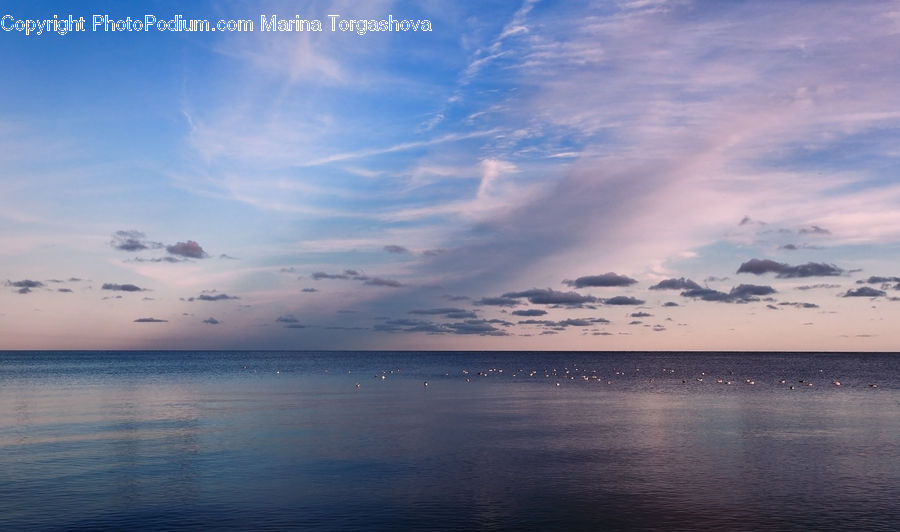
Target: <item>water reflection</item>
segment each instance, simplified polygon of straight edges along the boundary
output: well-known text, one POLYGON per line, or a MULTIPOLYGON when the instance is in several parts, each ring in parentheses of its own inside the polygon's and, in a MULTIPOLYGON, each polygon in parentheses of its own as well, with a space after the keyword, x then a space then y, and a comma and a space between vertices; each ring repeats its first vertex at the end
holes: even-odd
MULTIPOLYGON (((19 368, 16 380, 0 376, 0 467, 10 484, 0 486, 0 528, 175 528, 460 529, 717 529, 850 528, 887 529, 900 518, 894 503, 900 496, 897 391, 890 385, 874 390, 859 384, 872 376, 849 371, 858 361, 826 365, 822 379, 838 373, 845 385, 797 394, 778 384, 783 375, 804 374, 796 359, 759 365, 700 355, 662 363, 655 357, 561 360, 545 355, 522 355, 500 373, 496 354, 443 357, 323 355, 307 358, 246 354, 190 355, 178 363, 156 354, 141 371, 132 354, 122 365, 80 375, 69 360, 61 376, 54 376, 44 361, 38 373, 19 368), (726 374, 757 379, 754 386, 731 387, 681 376, 726 374)), ((87 363, 87 368, 116 363, 113 356, 87 363)), ((883 377, 896 370, 890 361, 878 371, 883 377)))

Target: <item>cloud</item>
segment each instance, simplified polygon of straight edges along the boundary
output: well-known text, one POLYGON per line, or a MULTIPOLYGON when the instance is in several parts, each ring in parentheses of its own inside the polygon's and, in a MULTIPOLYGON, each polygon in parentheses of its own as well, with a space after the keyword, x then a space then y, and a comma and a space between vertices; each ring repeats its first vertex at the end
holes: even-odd
POLYGON ((471 319, 460 322, 455 322, 439 324, 425 320, 409 319, 393 319, 374 326, 374 330, 382 332, 395 332, 441 334, 451 334, 493 336, 508 336, 506 332, 494 327, 494 323, 509 324, 500 320, 485 320, 471 319))
POLYGON ((547 311, 539 309, 528 309, 524 310, 516 310, 511 312, 512 315, 526 317, 533 317, 545 315, 547 314, 547 311))
POLYGON ((830 289, 841 288, 841 285, 824 283, 821 283, 813 285, 805 285, 796 287, 795 289, 805 291, 817 289, 830 289))
POLYGON ((186 258, 178 258, 166 256, 167 257, 151 258, 145 258, 139 257, 131 259, 132 262, 145 263, 160 263, 164 262, 171 263, 178 263, 190 260, 186 258))
POLYGON ((865 286, 855 289, 850 289, 841 297, 878 297, 887 295, 885 291, 875 289, 867 286, 865 286))
POLYGON ((311 275, 312 279, 316 280, 331 279, 340 279, 345 280, 351 278, 351 275, 346 272, 351 272, 356 273, 352 270, 348 270, 343 274, 331 274, 324 272, 319 271, 315 272, 311 275))
POLYGON ((477 317, 474 312, 456 308, 436 308, 432 309, 416 310, 409 311, 409 314, 420 315, 441 315, 451 319, 464 319, 475 318, 477 317))
POLYGON ((212 302, 217 301, 234 300, 241 299, 236 296, 230 296, 224 293, 218 293, 214 295, 210 294, 202 294, 196 297, 192 297, 187 300, 191 302, 196 301, 205 301, 212 302))
POLYGON ((774 288, 767 286, 742 284, 735 287, 728 293, 706 288, 693 289, 682 292, 681 295, 685 297, 706 301, 723 302, 743 302, 758 301, 758 296, 763 296, 772 294, 776 292, 774 288))
POLYGON ((679 304, 675 302, 670 301, 665 303, 661 306, 666 307, 676 307, 680 306, 679 304))
POLYGON ((400 254, 406 254, 410 253, 409 249, 402 246, 396 245, 387 245, 383 248, 387 253, 400 254))
POLYGON ((129 252, 140 251, 150 249, 157 249, 162 247, 161 243, 147 240, 145 234, 139 231, 133 230, 120 230, 113 233, 113 239, 109 244, 115 249, 129 252))
POLYGON ((356 279, 362 280, 365 285, 374 286, 396 287, 400 287, 405 286, 398 281, 394 280, 386 279, 378 277, 359 277, 356 279))
POLYGON ((505 336, 509 333, 496 328, 485 320, 467 320, 462 322, 444 324, 443 326, 457 334, 492 336, 505 336))
POLYGON ((669 289, 676 290, 687 290, 700 289, 701 286, 689 279, 682 277, 677 279, 673 278, 664 280, 654 285, 649 287, 652 290, 665 290, 669 289))
POLYGON ((865 280, 861 280, 857 281, 858 283, 879 284, 891 283, 900 282, 900 277, 892 276, 888 277, 884 276, 871 276, 865 280))
POLYGON ((30 280, 26 279, 27 280, 15 281, 7 281, 7 286, 18 288, 17 292, 21 294, 25 294, 30 293, 32 288, 39 288, 44 286, 43 282, 30 280))
POLYGON ((741 264, 736 273, 749 273, 757 275, 768 273, 776 273, 778 278, 793 278, 823 276, 837 276, 843 274, 845 271, 831 264, 810 262, 802 265, 793 266, 767 259, 753 259, 741 264))
POLYGON ((209 256, 198 243, 192 240, 189 240, 185 242, 180 242, 166 247, 166 251, 170 254, 188 258, 193 258, 197 259, 208 258, 209 256))
POLYGON ((833 234, 829 230, 821 227, 817 225, 813 225, 807 228, 801 228, 798 232, 801 234, 826 235, 833 234))
POLYGON ((518 321, 518 324, 523 325, 538 325, 553 328, 559 330, 569 327, 587 327, 599 324, 608 324, 611 322, 604 318, 568 318, 568 319, 556 321, 557 320, 537 320, 531 319, 518 321))
POLYGON ((314 288, 303 288, 301 291, 305 293, 313 293, 318 292, 318 289, 314 288))
POLYGON ((614 287, 629 286, 638 282, 636 280, 623 275, 619 275, 613 272, 609 272, 604 274, 580 277, 574 280, 564 280, 563 283, 574 288, 595 287, 614 287))
POLYGON ((635 318, 641 318, 652 317, 652 314, 647 313, 642 311, 639 312, 632 313, 631 312, 630 317, 635 318))
POLYGON ((492 306, 506 306, 508 307, 520 305, 520 301, 518 299, 511 297, 484 297, 474 302, 475 305, 492 306))
POLYGON ((124 284, 104 283, 101 288, 104 290, 132 292, 145 291, 146 289, 141 288, 133 284, 124 284))
POLYGON ((550 289, 534 289, 517 292, 510 292, 502 295, 503 298, 526 298, 534 304, 574 306, 580 306, 589 303, 594 303, 598 301, 595 297, 583 295, 573 292, 563 292, 550 289))
POLYGON ((275 321, 279 323, 285 323, 292 324, 299 323, 299 320, 293 315, 289 314, 287 315, 283 315, 278 317, 275 321))
POLYGON ((812 309, 813 308, 819 308, 819 305, 813 303, 799 302, 781 302, 777 304, 780 306, 792 306, 798 308, 812 309))
POLYGON ((645 303, 645 301, 633 297, 625 296, 615 296, 617 297, 610 298, 603 300, 603 303, 607 305, 641 305, 645 303))
POLYGON ((304 329, 307 327, 304 325, 296 323, 292 323, 292 324, 285 325, 284 328, 291 329, 304 329))
POLYGON ((217 325, 221 323, 221 322, 213 317, 206 318, 208 319, 203 320, 203 323, 214 325, 217 325))
POLYGON ((354 280, 363 282, 363 284, 373 286, 400 287, 405 286, 398 281, 376 277, 372 277, 362 274, 356 270, 349 269, 340 274, 331 274, 319 271, 313 273, 311 277, 316 281, 325 279, 332 280, 354 280))
POLYGON ((135 323, 161 323, 169 321, 167 320, 154 318, 152 317, 148 317, 146 318, 139 318, 132 321, 135 323))
POLYGON ((66 293, 70 293, 74 292, 70 289, 68 288, 61 288, 57 289, 57 292, 66 293))
POLYGON ((775 289, 770 286, 745 284, 741 284, 731 290, 730 295, 738 299, 745 300, 750 300, 757 296, 763 296, 772 294, 776 292, 775 289))

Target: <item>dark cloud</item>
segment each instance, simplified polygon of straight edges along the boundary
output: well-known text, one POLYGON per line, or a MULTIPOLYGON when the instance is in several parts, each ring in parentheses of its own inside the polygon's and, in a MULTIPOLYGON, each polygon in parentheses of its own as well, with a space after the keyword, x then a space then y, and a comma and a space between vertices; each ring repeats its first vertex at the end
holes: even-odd
POLYGON ((203 323, 214 325, 217 325, 221 323, 221 322, 213 317, 211 317, 203 321, 203 323))
POLYGON ((206 258, 209 256, 197 242, 192 240, 189 240, 185 242, 180 242, 166 247, 166 251, 170 254, 188 258, 192 258, 199 259, 206 258))
POLYGON ((805 291, 809 290, 820 289, 830 289, 841 288, 841 285, 835 284, 819 283, 821 284, 799 286, 795 289, 805 291))
POLYGON ((512 311, 511 315, 526 317, 533 317, 545 315, 547 314, 547 311, 542 310, 538 309, 527 309, 525 310, 518 310, 512 311))
POLYGON ((758 301, 758 296, 770 295, 776 292, 774 288, 766 286, 742 284, 734 288, 728 293, 723 292, 708 288, 704 288, 688 290, 681 293, 682 296, 705 301, 724 302, 741 302, 758 301))
POLYGON ((56 290, 62 293, 72 293, 73 291, 71 289, 67 288, 60 288, 56 290))
POLYGON ((769 295, 775 293, 775 289, 770 286, 745 284, 741 284, 731 290, 730 295, 738 299, 745 300, 750 300, 755 297, 769 295))
POLYGON ((113 240, 109 243, 114 249, 131 252, 140 251, 150 249, 158 249, 164 246, 160 243, 147 240, 145 234, 139 231, 133 230, 123 231, 118 231, 113 234, 113 240))
POLYGON ((401 287, 405 285, 395 280, 386 279, 377 277, 358 277, 357 279, 363 281, 365 285, 375 286, 396 287, 401 287))
POLYGON ((515 298, 509 297, 486 297, 474 302, 475 305, 490 306, 516 306, 521 303, 515 298))
POLYGON ((402 246, 396 245, 387 245, 383 248, 387 253, 402 254, 408 254, 410 251, 406 248, 402 246))
POLYGON ((859 288, 847 290, 843 297, 878 297, 887 295, 885 291, 875 289, 867 286, 864 286, 859 288))
MULTIPOLYGON (((313 280, 332 279, 337 279, 346 280, 351 278, 351 276, 345 272, 344 274, 331 274, 324 272, 314 272, 311 276, 313 280)), ((346 271, 352 271, 351 269, 346 271)))
POLYGON ((446 250, 438 248, 436 249, 426 250, 422 253, 424 256, 431 257, 435 257, 440 255, 446 252, 446 250))
POLYGON ((220 254, 219 257, 220 259, 227 260, 240 260, 239 258, 230 256, 226 254, 220 254))
POLYGON ((440 315, 452 319, 473 319, 477 317, 474 312, 456 308, 435 308, 433 309, 413 310, 408 312, 409 314, 420 315, 440 315))
POLYGON ((535 289, 537 288, 519 292, 512 292, 501 295, 505 298, 527 298, 532 304, 558 305, 571 306, 580 306, 586 303, 594 303, 598 301, 596 297, 582 295, 575 292, 563 292, 550 289, 535 289))
POLYGON ((314 293, 319 291, 315 288, 303 288, 301 291, 305 293, 314 293))
POLYGON ((144 258, 138 257, 130 260, 133 262, 146 263, 160 263, 164 262, 169 263, 176 263, 185 262, 190 259, 184 258, 179 259, 175 257, 167 257, 151 258, 144 258))
POLYGON ((810 262, 802 265, 793 266, 767 259, 752 259, 740 265, 736 273, 749 273, 757 275, 768 273, 776 273, 778 278, 793 278, 823 276, 835 276, 843 274, 845 271, 831 264, 810 262))
POLYGON ((574 318, 571 318, 557 322, 557 326, 564 327, 589 327, 595 323, 590 319, 574 318))
POLYGON ((819 308, 819 305, 813 303, 799 302, 781 302, 777 304, 780 306, 792 306, 798 308, 805 308, 809 309, 814 308, 819 308))
POLYGON ((639 312, 632 313, 631 312, 630 317, 635 318, 641 318, 652 317, 652 314, 647 313, 642 311, 639 312))
POLYGON ((830 235, 831 231, 828 230, 817 225, 813 225, 807 228, 801 228, 799 231, 800 234, 805 234, 826 235, 830 235))
MULTIPOLYGON (((206 294, 202 294, 195 299, 201 301, 215 301, 232 300, 236 300, 240 298, 236 296, 230 296, 224 293, 214 294, 216 295, 206 294)), ((192 301, 196 298, 192 298, 188 301, 192 301)))
POLYGON ((496 328, 485 320, 468 320, 461 322, 444 324, 444 326, 457 334, 473 335, 492 336, 507 336, 506 332, 496 328))
POLYGON ((604 304, 609 305, 641 305, 645 303, 645 301, 633 297, 627 296, 615 296, 617 297, 610 298, 603 300, 604 304))
POLYGON ((664 307, 676 307, 680 306, 678 303, 670 301, 671 302, 667 302, 662 305, 664 307))
POLYGON ((595 287, 615 287, 628 286, 637 283, 636 280, 623 275, 619 275, 613 272, 608 272, 604 274, 580 277, 574 280, 564 280, 563 283, 574 288, 595 287))
POLYGON ((286 325, 285 324, 284 328, 291 329, 305 329, 306 327, 305 325, 294 323, 286 325))
POLYGON ((900 282, 900 277, 890 276, 891 277, 879 276, 871 276, 865 280, 856 281, 859 283, 880 284, 887 283, 900 282))
POLYGON ((375 325, 374 330, 384 332, 397 332, 439 334, 453 334, 495 336, 507 336, 506 332, 494 327, 493 323, 500 323, 506 325, 512 325, 500 320, 484 320, 472 319, 464 321, 440 324, 425 320, 411 319, 393 319, 381 324, 375 325))
POLYGON ((14 288, 18 288, 17 292, 21 294, 25 294, 30 293, 32 288, 39 288, 44 286, 43 282, 30 280, 26 279, 27 280, 15 281, 7 281, 6 285, 14 288))
POLYGON ((283 315, 278 317, 275 321, 279 323, 287 323, 291 324, 298 323, 299 321, 295 316, 288 314, 290 315, 283 315))
POLYGON ((780 246, 779 250, 780 249, 794 251, 800 249, 794 244, 787 244, 780 246))
POLYGON ((124 284, 104 283, 101 288, 104 290, 118 291, 133 292, 144 291, 145 289, 139 287, 133 284, 124 284))
POLYGON ((138 323, 161 323, 166 322, 169 320, 160 319, 149 317, 147 318, 140 318, 133 320, 133 322, 138 323))
POLYGON ((675 278, 663 280, 656 284, 649 287, 652 290, 664 290, 668 289, 677 290, 687 290, 700 289, 701 286, 689 279, 682 277, 675 279, 675 278))
POLYGON ((706 301, 718 301, 729 302, 733 300, 729 294, 708 288, 700 288, 696 289, 693 289, 681 292, 682 296, 695 299, 700 299, 706 301))
POLYGON ((572 318, 560 321, 548 320, 520 320, 517 324, 526 325, 538 325, 560 329, 568 327, 588 327, 594 325, 611 323, 606 318, 572 318))
POLYGON ((353 280, 360 281, 367 285, 374 286, 401 287, 405 285, 397 281, 376 277, 370 277, 362 274, 356 270, 349 269, 340 274, 331 274, 324 272, 314 272, 311 277, 315 280, 329 279, 336 280, 353 280))
POLYGON ((865 280, 858 280, 856 284, 879 284, 883 290, 891 288, 896 290, 900 290, 900 277, 890 276, 891 277, 879 276, 871 276, 865 280), (892 286, 890 285, 893 283, 897 283, 892 286))
POLYGON ((25 280, 17 281, 7 281, 7 285, 18 288, 34 288, 43 287, 44 285, 42 282, 38 281, 29 280, 25 280))

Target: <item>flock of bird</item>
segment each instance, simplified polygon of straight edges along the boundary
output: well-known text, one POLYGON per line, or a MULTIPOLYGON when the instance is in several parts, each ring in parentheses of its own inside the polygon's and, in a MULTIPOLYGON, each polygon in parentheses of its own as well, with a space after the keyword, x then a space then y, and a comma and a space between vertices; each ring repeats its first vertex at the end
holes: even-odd
MULTIPOLYGON (((541 370, 526 370, 521 368, 511 372, 507 372, 505 376, 515 379, 546 379, 558 388, 568 382, 592 382, 609 385, 619 382, 677 385, 679 380, 681 385, 712 383, 727 386, 737 385, 754 386, 758 381, 754 378, 736 378, 733 371, 729 371, 727 376, 712 377, 701 371, 699 375, 683 378, 675 377, 676 370, 672 368, 661 368, 662 376, 647 376, 647 370, 642 373, 639 367, 630 372, 614 369, 605 378, 596 370, 583 370, 574 365, 573 367, 553 368, 541 370)), ((464 378, 468 384, 473 378, 478 379, 504 376, 504 369, 493 367, 488 369, 475 372, 467 369, 460 370, 455 376, 464 378)), ((798 387, 812 387, 816 384, 810 378, 799 378, 795 382, 782 378, 777 380, 777 384, 790 390, 794 390, 798 387)), ((384 381, 393 376, 400 376, 402 369, 389 369, 373 375, 373 379, 384 381)), ((842 384, 838 379, 830 380, 830 386, 841 388, 842 384)), ((448 371, 440 375, 446 379, 454 376, 448 371)), ((868 388, 878 388, 878 383, 867 383, 868 388)), ((822 377, 818 381, 829 386, 828 380, 822 377)), ((355 388, 362 389, 362 382, 355 382, 355 388)), ((426 389, 429 385, 429 380, 422 382, 426 389)), ((817 370, 821 375, 825 370, 817 370)))

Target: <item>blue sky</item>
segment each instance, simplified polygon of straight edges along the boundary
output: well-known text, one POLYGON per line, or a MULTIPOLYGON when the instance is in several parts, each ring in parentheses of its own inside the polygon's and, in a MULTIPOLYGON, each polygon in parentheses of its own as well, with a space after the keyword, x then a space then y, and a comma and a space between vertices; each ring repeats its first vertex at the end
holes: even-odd
POLYGON ((144 5, 9 2, 2 6, 0 107, 0 348, 521 349, 687 349, 894 350, 900 336, 900 181, 897 177, 900 139, 900 4, 893 2, 722 2, 660 1, 544 2, 155 2, 144 5), (138 19, 253 20, 255 28, 247 32, 92 31, 93 15, 138 19), (331 32, 328 14, 345 19, 428 20, 432 31, 331 32), (86 18, 86 31, 26 36, 15 23, 72 16, 86 18), (260 16, 322 20, 323 32, 261 32, 260 16))

